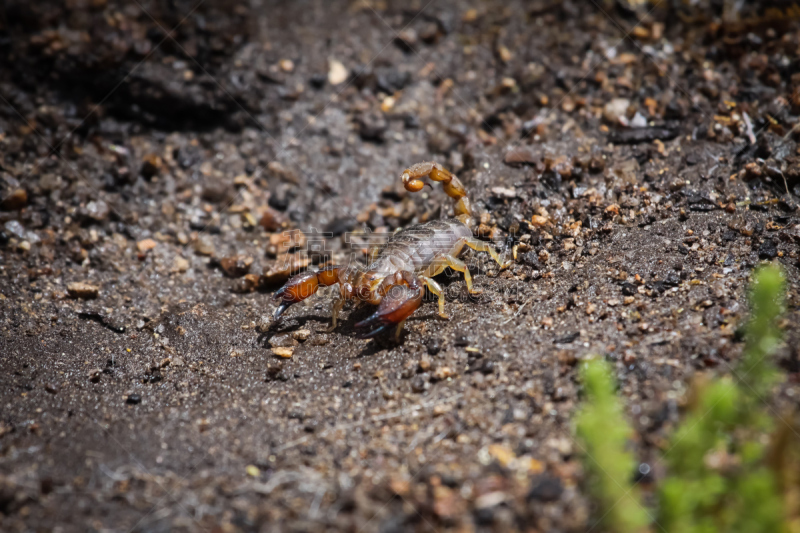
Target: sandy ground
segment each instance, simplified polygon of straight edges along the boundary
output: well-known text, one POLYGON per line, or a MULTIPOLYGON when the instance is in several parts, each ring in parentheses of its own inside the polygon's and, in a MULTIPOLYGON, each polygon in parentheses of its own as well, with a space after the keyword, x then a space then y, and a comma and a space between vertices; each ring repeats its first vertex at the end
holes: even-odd
POLYGON ((663 473, 659 460, 696 372, 728 373, 742 350, 737 330, 746 316, 745 288, 760 261, 780 261, 789 279, 787 342, 777 357, 787 379, 766 402, 779 408, 795 407, 799 393, 798 276, 800 165, 794 131, 800 106, 796 61, 800 31, 790 18, 778 24, 755 10, 736 23, 712 9, 687 12, 616 2, 311 2, 132 1, 12 2, 0 8, 0 308, 0 529, 4 531, 590 531, 597 517, 584 492, 579 443, 572 438, 572 417, 581 400, 577 368, 582 358, 599 355, 614 362, 642 467, 641 486, 649 491, 663 473), (478 234, 517 261, 503 271, 472 252, 467 257, 480 295, 467 298, 462 276, 442 274, 451 320, 440 319, 431 298, 409 320, 402 338, 357 339, 352 325, 370 310, 345 310, 341 326, 328 334, 330 298, 316 297, 290 309, 278 324, 270 320, 286 262, 305 267, 363 257, 367 241, 413 222, 446 216, 452 206, 439 188, 408 196, 398 182, 401 170, 431 158, 459 173, 482 217, 478 234), (303 241, 284 242, 285 230, 326 232, 326 256, 308 255, 303 241))

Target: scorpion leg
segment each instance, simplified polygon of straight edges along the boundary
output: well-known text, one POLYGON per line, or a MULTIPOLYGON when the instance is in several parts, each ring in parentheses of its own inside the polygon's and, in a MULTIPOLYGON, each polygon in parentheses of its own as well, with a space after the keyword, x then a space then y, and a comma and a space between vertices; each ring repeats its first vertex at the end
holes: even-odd
POLYGON ((385 292, 377 311, 369 317, 355 325, 356 330, 362 330, 358 337, 365 338, 374 337, 390 326, 398 325, 397 333, 398 337, 406 319, 422 304, 423 286, 419 278, 406 271, 399 271, 391 283, 381 288, 385 292))
POLYGON ((282 301, 273 314, 273 317, 276 321, 288 307, 305 299, 316 293, 320 285, 325 286, 333 285, 339 281, 339 276, 343 271, 343 267, 333 266, 314 272, 305 272, 294 276, 280 289, 275 293, 275 297, 282 301))
POLYGON ((503 262, 497 252, 490 244, 473 237, 469 237, 465 239, 464 244, 470 248, 479 252, 485 252, 489 253, 493 260, 497 262, 502 268, 506 267, 511 262, 503 262))
POLYGON ((479 294, 483 291, 473 289, 472 278, 466 263, 459 259, 448 255, 445 258, 447 265, 454 270, 463 273, 469 294, 479 294))
POLYGON ((330 327, 325 329, 325 332, 328 333, 334 331, 337 325, 338 316, 345 302, 345 297, 340 297, 335 300, 333 304, 331 312, 332 316, 332 323, 330 327))
POLYGON ((449 316, 444 312, 445 301, 444 294, 441 288, 438 283, 429 277, 424 277, 423 275, 422 279, 429 291, 433 294, 438 297, 439 314, 440 318, 449 319, 449 316))

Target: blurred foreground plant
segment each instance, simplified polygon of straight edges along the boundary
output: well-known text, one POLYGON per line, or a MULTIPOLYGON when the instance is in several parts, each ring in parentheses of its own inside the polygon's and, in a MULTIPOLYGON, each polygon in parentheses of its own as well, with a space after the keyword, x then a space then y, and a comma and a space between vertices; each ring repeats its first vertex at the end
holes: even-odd
MULTIPOLYGON (((782 337, 777 323, 784 309, 784 279, 779 267, 767 266, 755 272, 750 296, 751 316, 746 328, 744 354, 732 377, 724 377, 714 381, 696 380, 689 414, 674 433, 663 459, 667 469, 667 477, 661 481, 658 497, 658 515, 653 525, 655 530, 686 533, 725 532, 775 532, 790 529, 783 503, 795 499, 797 477, 785 474, 798 466, 797 446, 791 444, 797 433, 786 423, 775 433, 774 420, 767 412, 763 399, 779 376, 769 359, 782 337)), ((615 395, 610 365, 596 359, 584 366, 582 374, 588 400, 577 417, 577 432, 585 447, 585 464, 590 477, 590 491, 601 507, 600 514, 608 531, 640 531, 648 521, 630 479, 634 464, 633 456, 624 448, 631 430, 621 414, 621 404, 615 395)))

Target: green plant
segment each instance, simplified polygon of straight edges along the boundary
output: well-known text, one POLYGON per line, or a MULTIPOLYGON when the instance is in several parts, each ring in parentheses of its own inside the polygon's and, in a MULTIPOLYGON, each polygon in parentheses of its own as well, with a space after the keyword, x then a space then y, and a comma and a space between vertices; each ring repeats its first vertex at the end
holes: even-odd
MULTIPOLYGON (((778 464, 795 463, 788 456, 781 460, 768 457, 767 446, 775 422, 765 409, 763 399, 779 376, 769 358, 782 338, 778 323, 784 309, 784 278, 779 268, 767 265, 755 273, 750 295, 751 316, 745 329, 745 346, 741 360, 731 376, 712 381, 696 379, 690 413, 674 433, 664 457, 668 475, 661 481, 658 493, 658 529, 670 532, 705 533, 718 532, 778 532, 787 528, 778 475, 767 463, 778 464)), ((588 401, 578 416, 577 430, 586 447, 585 463, 590 474, 590 491, 604 509, 606 526, 612 531, 633 531, 642 524, 643 516, 634 487, 627 480, 633 465, 633 458, 625 449, 628 427, 621 415, 620 403, 614 395, 609 365, 595 360, 584 367, 583 376, 588 401)), ((792 446, 773 446, 772 453, 790 454, 792 446)))
POLYGON ((596 359, 583 365, 582 376, 586 394, 586 401, 577 418, 577 433, 585 447, 585 466, 589 474, 590 491, 599 502, 602 509, 602 522, 611 530, 622 533, 640 531, 648 522, 648 517, 639 500, 638 492, 631 486, 630 479, 635 467, 635 457, 625 448, 632 431, 623 414, 621 405, 616 396, 610 366, 596 359))

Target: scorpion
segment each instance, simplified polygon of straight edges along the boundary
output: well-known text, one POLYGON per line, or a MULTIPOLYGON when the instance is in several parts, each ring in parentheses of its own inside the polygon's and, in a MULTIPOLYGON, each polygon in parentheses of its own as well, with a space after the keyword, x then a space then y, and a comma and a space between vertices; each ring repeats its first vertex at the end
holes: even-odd
POLYGON ((332 266, 295 275, 274 294, 281 302, 272 316, 276 322, 287 308, 313 295, 319 287, 339 284, 339 293, 332 306, 332 324, 328 332, 336 328, 338 316, 346 301, 356 300, 378 306, 374 314, 354 325, 360 338, 374 337, 389 327, 397 324, 396 339, 399 339, 406 321, 422 303, 425 287, 438 299, 439 316, 446 319, 444 291, 433 278, 448 268, 463 273, 468 292, 473 295, 482 292, 473 288, 472 277, 466 264, 459 257, 467 247, 480 252, 488 252, 501 267, 506 266, 492 246, 474 237, 471 228, 474 224, 471 205, 463 184, 455 175, 434 162, 420 162, 405 170, 401 176, 404 189, 417 193, 427 184, 422 180, 427 176, 432 181, 442 183, 445 193, 455 201, 455 217, 414 224, 397 232, 381 247, 377 247, 370 252, 371 264, 365 269, 356 265, 346 266, 332 266))

